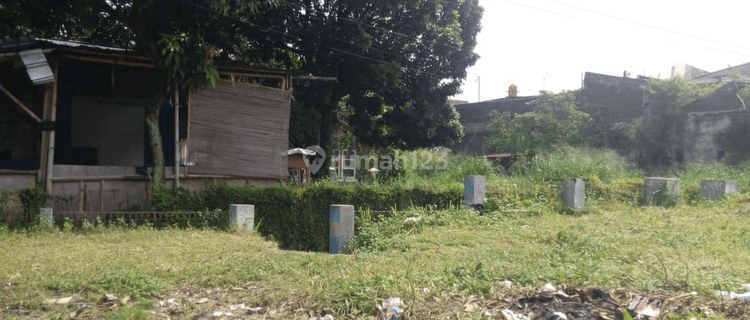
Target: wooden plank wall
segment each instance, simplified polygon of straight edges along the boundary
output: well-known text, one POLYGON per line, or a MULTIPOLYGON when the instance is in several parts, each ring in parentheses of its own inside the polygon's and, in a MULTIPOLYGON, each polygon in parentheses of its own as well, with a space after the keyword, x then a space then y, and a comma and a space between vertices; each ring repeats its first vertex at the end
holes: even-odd
POLYGON ((287 159, 281 155, 287 149, 290 112, 291 92, 264 88, 247 84, 222 80, 218 82, 215 88, 207 88, 194 93, 191 97, 189 151, 189 160, 195 164, 188 169, 190 174, 209 175, 224 175, 240 177, 267 178, 280 179, 286 177, 287 159))

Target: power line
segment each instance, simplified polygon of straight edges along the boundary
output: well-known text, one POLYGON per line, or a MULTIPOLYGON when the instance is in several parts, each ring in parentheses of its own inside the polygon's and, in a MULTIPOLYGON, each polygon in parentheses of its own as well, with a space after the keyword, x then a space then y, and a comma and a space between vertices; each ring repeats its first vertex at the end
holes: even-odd
MULTIPOLYGON (((324 37, 348 44, 353 44, 352 40, 348 40, 317 32, 313 32, 309 30, 302 30, 312 35, 316 35, 322 37, 324 37)), ((369 46, 366 50, 371 50, 383 53, 383 54, 396 56, 398 54, 373 46, 369 46)), ((276 22, 284 24, 284 22, 266 17, 259 17, 265 20, 272 22, 276 22)))
POLYGON ((547 0, 564 6, 573 8, 591 13, 602 16, 636 25, 657 30, 682 36, 722 45, 729 46, 746 50, 750 50, 750 48, 733 44, 715 40, 699 36, 689 34, 660 27, 642 23, 612 15, 577 6, 565 3, 555 0, 547 0))
POLYGON ((509 0, 504 0, 504 1, 521 6, 537 10, 551 14, 567 18, 574 19, 574 18, 570 16, 564 15, 560 13, 544 9, 521 3, 509 0))
MULTIPOLYGON (((362 24, 375 29, 379 30, 398 36, 412 40, 417 41, 422 41, 421 39, 398 32, 384 28, 376 26, 375 25, 356 20, 336 15, 331 17, 333 17, 354 23, 355 24, 362 24)), ((432 40, 431 43, 434 44, 457 50, 462 50, 457 46, 448 44, 436 41, 437 40, 432 40)), ((317 14, 312 13, 307 16, 314 17, 320 19, 325 19, 317 14)))
MULTIPOLYGON (((312 40, 304 39, 300 36, 281 31, 276 30, 269 27, 265 27, 258 25, 254 25, 234 17, 229 16, 225 14, 219 14, 222 16, 236 21, 245 25, 262 31, 271 32, 282 35, 293 37, 300 41, 306 41, 312 43, 317 46, 344 54, 374 62, 389 65, 396 68, 417 72, 440 78, 448 78, 447 76, 434 73, 427 71, 412 68, 373 58, 336 48, 324 45, 312 40)), ((215 13, 215 10, 184 0, 179 0, 197 8, 215 13)))

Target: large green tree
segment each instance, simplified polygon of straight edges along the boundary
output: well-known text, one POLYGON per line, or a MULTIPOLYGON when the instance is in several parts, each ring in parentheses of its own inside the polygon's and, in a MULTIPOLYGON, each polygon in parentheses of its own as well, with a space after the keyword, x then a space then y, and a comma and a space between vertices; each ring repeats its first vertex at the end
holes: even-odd
POLYGON ((584 131, 584 126, 590 119, 590 115, 577 109, 575 92, 565 92, 557 94, 541 91, 539 97, 527 103, 533 107, 533 112, 513 115, 507 112, 501 113, 493 110, 490 114, 490 121, 486 127, 491 134, 486 143, 491 148, 498 152, 511 152, 514 158, 519 154, 532 155, 539 150, 543 150, 555 145, 585 145, 588 141, 584 131))
POLYGON ((279 36, 276 43, 286 45, 296 58, 296 67, 315 75, 338 78, 335 82, 314 81, 296 84, 297 111, 292 120, 292 144, 316 142, 326 147, 333 130, 342 120, 360 141, 371 146, 393 146, 403 148, 413 148, 449 144, 462 136, 462 131, 456 111, 447 103, 447 98, 459 92, 459 88, 466 76, 466 69, 475 63, 478 57, 474 52, 482 11, 477 0, 395 0, 373 1, 349 0, 287 0, 285 5, 269 11, 253 22, 279 36), (336 112, 343 106, 349 109, 345 116, 336 112), (297 128, 301 128, 308 133, 295 136, 297 128), (309 133, 316 129, 318 133, 312 138, 309 133))

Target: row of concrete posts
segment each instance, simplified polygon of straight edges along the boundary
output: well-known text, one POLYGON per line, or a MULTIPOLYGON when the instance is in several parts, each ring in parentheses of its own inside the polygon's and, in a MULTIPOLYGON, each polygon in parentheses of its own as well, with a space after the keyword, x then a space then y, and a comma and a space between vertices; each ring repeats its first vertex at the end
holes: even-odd
MULTIPOLYGON (((329 241, 329 253, 334 254, 342 253, 346 244, 354 235, 354 221, 355 211, 353 205, 335 204, 329 206, 329 222, 330 226, 329 241)), ((643 203, 650 205, 660 205, 679 196, 680 180, 671 178, 645 177, 644 181, 643 194, 643 203)), ((562 180, 562 202, 565 207, 577 209, 583 209, 585 205, 585 183, 583 179, 575 178, 562 180)), ((466 176, 464 182, 464 204, 467 208, 475 209, 485 204, 485 191, 486 181, 485 176, 466 176)), ((702 180, 701 185, 701 198, 708 200, 719 200, 727 195, 736 193, 738 189, 736 180, 702 180)), ((231 227, 244 231, 250 232, 254 231, 254 205, 244 205, 232 204, 229 211, 229 222, 231 227)), ((53 222, 53 208, 41 208, 40 217, 43 222, 51 226, 53 222)))

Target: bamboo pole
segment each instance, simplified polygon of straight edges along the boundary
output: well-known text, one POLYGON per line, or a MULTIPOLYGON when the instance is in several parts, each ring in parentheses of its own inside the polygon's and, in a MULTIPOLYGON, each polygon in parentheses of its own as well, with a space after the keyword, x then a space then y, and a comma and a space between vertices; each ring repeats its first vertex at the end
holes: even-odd
POLYGON ((153 64, 142 63, 136 62, 130 62, 117 60, 113 59, 95 58, 90 57, 78 56, 66 54, 67 55, 63 55, 64 58, 84 61, 101 63, 110 64, 115 64, 129 66, 147 68, 156 68, 153 64))
POLYGON ((0 85, 0 91, 4 92, 22 111, 37 122, 41 122, 41 120, 31 109, 27 107, 9 91, 1 84, 0 85))

